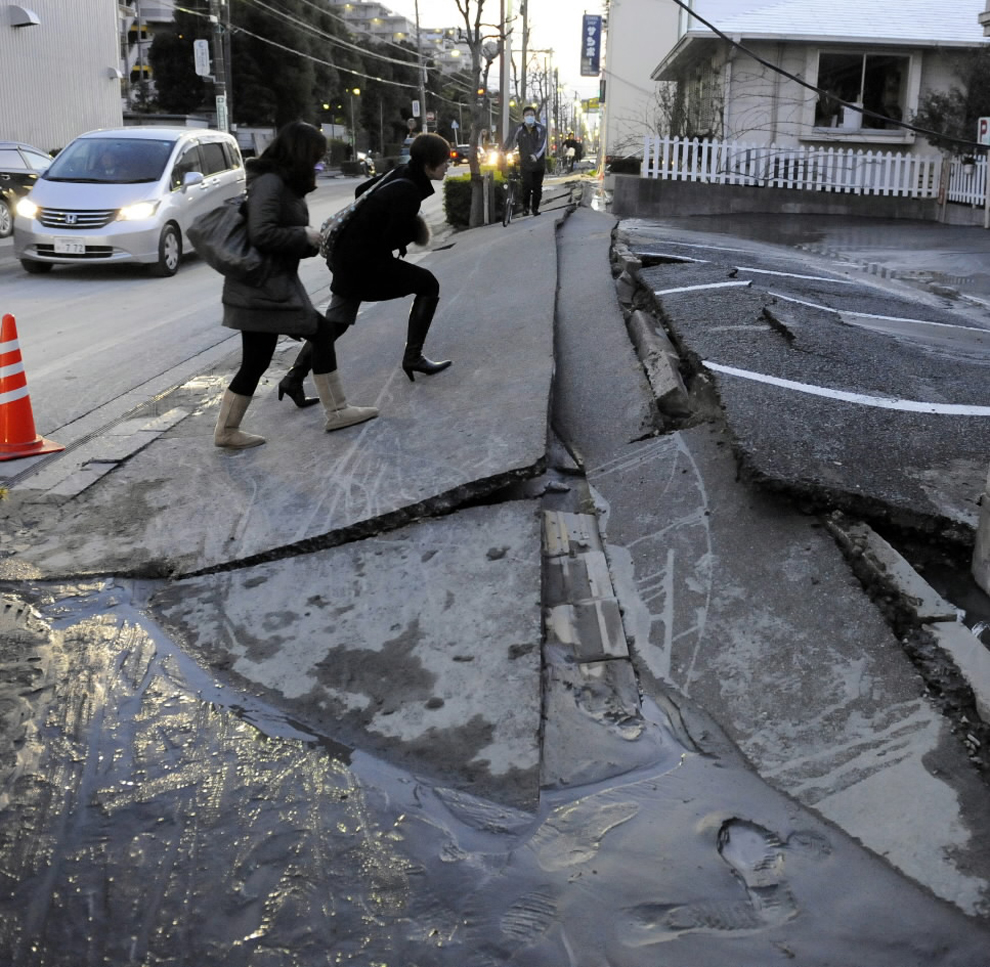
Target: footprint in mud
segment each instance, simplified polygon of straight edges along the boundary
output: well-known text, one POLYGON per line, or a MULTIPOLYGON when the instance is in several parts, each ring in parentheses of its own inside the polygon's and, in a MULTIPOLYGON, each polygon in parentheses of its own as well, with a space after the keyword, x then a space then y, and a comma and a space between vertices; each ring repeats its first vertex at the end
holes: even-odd
POLYGON ((794 833, 785 844, 773 833, 755 823, 732 818, 721 825, 717 839, 718 852, 745 888, 746 898, 735 901, 712 900, 683 904, 655 903, 639 905, 628 910, 619 932, 626 946, 643 946, 669 940, 688 932, 752 931, 783 923, 797 914, 798 908, 785 879, 785 857, 788 849, 816 859, 826 856, 832 850, 827 840, 817 834, 808 832, 794 833))

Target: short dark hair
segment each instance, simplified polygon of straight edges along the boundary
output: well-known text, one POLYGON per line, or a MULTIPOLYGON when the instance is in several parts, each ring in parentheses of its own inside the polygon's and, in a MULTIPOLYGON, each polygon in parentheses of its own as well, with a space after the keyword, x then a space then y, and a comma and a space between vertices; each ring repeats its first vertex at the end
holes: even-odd
POLYGON ((434 133, 421 133, 413 141, 410 147, 410 160, 423 168, 428 167, 435 168, 450 158, 451 147, 448 141, 441 136, 434 133))
POLYGON ((325 155, 327 148, 326 138, 322 131, 310 124, 302 121, 293 121, 282 127, 260 157, 282 171, 293 187, 304 192, 315 189, 315 166, 325 155))
POLYGON ((537 109, 535 105, 526 105, 523 110, 523 115, 530 112, 536 114, 538 113, 537 109))

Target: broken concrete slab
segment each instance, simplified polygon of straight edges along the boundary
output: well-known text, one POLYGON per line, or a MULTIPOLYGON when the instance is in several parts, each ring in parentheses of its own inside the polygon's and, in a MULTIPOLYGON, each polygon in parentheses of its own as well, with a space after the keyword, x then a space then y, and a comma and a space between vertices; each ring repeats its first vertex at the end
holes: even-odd
POLYGON ((151 603, 165 628, 189 652, 252 692, 259 690, 295 720, 339 743, 356 744, 412 771, 496 800, 531 807, 538 799, 540 707, 540 521, 535 503, 516 502, 466 510, 343 546, 285 560, 174 582, 158 593, 151 603))
POLYGON ((490 287, 492 268, 500 257, 510 264, 537 264, 555 244, 553 221, 537 219, 506 233, 499 225, 466 234, 451 249, 432 255, 431 267, 441 281, 442 298, 427 350, 454 359, 454 366, 438 375, 409 382, 398 367, 406 327, 407 300, 365 306, 354 329, 338 342, 337 353, 344 387, 351 402, 378 405, 380 418, 327 435, 320 406, 302 411, 275 399, 275 385, 297 344, 288 341, 282 358, 267 374, 244 420, 245 427, 266 437, 267 445, 243 451, 215 449, 211 432, 230 369, 200 383, 200 402, 186 418, 102 477, 89 470, 60 487, 86 488, 71 504, 60 506, 26 479, 10 503, 11 521, 30 536, 27 548, 2 563, 8 575, 16 560, 33 567, 38 578, 101 572, 149 576, 193 573, 328 546, 450 508, 542 471, 546 452, 547 417, 553 366, 554 272, 537 273, 525 287, 503 286, 498 309, 476 319, 469 310, 490 287))

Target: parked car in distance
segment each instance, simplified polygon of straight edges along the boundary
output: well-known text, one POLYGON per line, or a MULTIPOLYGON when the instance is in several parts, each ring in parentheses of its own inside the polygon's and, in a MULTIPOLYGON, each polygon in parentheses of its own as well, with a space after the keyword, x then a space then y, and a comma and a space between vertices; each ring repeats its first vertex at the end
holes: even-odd
POLYGON ((176 274, 187 239, 186 230, 196 217, 245 191, 245 170, 235 137, 217 130, 159 127, 134 127, 93 131, 77 137, 60 152, 32 189, 15 207, 14 249, 25 270, 34 274, 48 272, 56 264, 93 265, 124 262, 147 263, 154 274, 166 277, 176 274))
POLYGON ((458 165, 470 162, 471 152, 471 146, 468 144, 459 144, 451 146, 450 159, 452 165, 458 165))
POLYGON ((47 168, 53 160, 50 155, 30 145, 13 141, 0 141, 0 238, 9 237, 13 231, 14 209, 18 200, 29 192, 37 179, 47 168))

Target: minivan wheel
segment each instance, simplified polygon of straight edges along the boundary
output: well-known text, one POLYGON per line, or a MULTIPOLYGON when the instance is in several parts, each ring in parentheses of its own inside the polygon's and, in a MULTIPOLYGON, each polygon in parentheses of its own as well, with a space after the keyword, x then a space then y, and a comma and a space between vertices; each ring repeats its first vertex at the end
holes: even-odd
POLYGON ((8 238, 13 232, 13 215, 9 204, 6 200, 0 199, 0 238, 8 238))
POLYGON ((182 242, 177 228, 174 224, 170 223, 163 228, 159 242, 159 255, 157 263, 154 263, 151 269, 152 274, 159 277, 170 277, 175 275, 178 270, 182 252, 182 242))
POLYGON ((45 274, 51 271, 54 263, 33 261, 33 260, 22 259, 21 264, 25 271, 30 274, 45 274))

